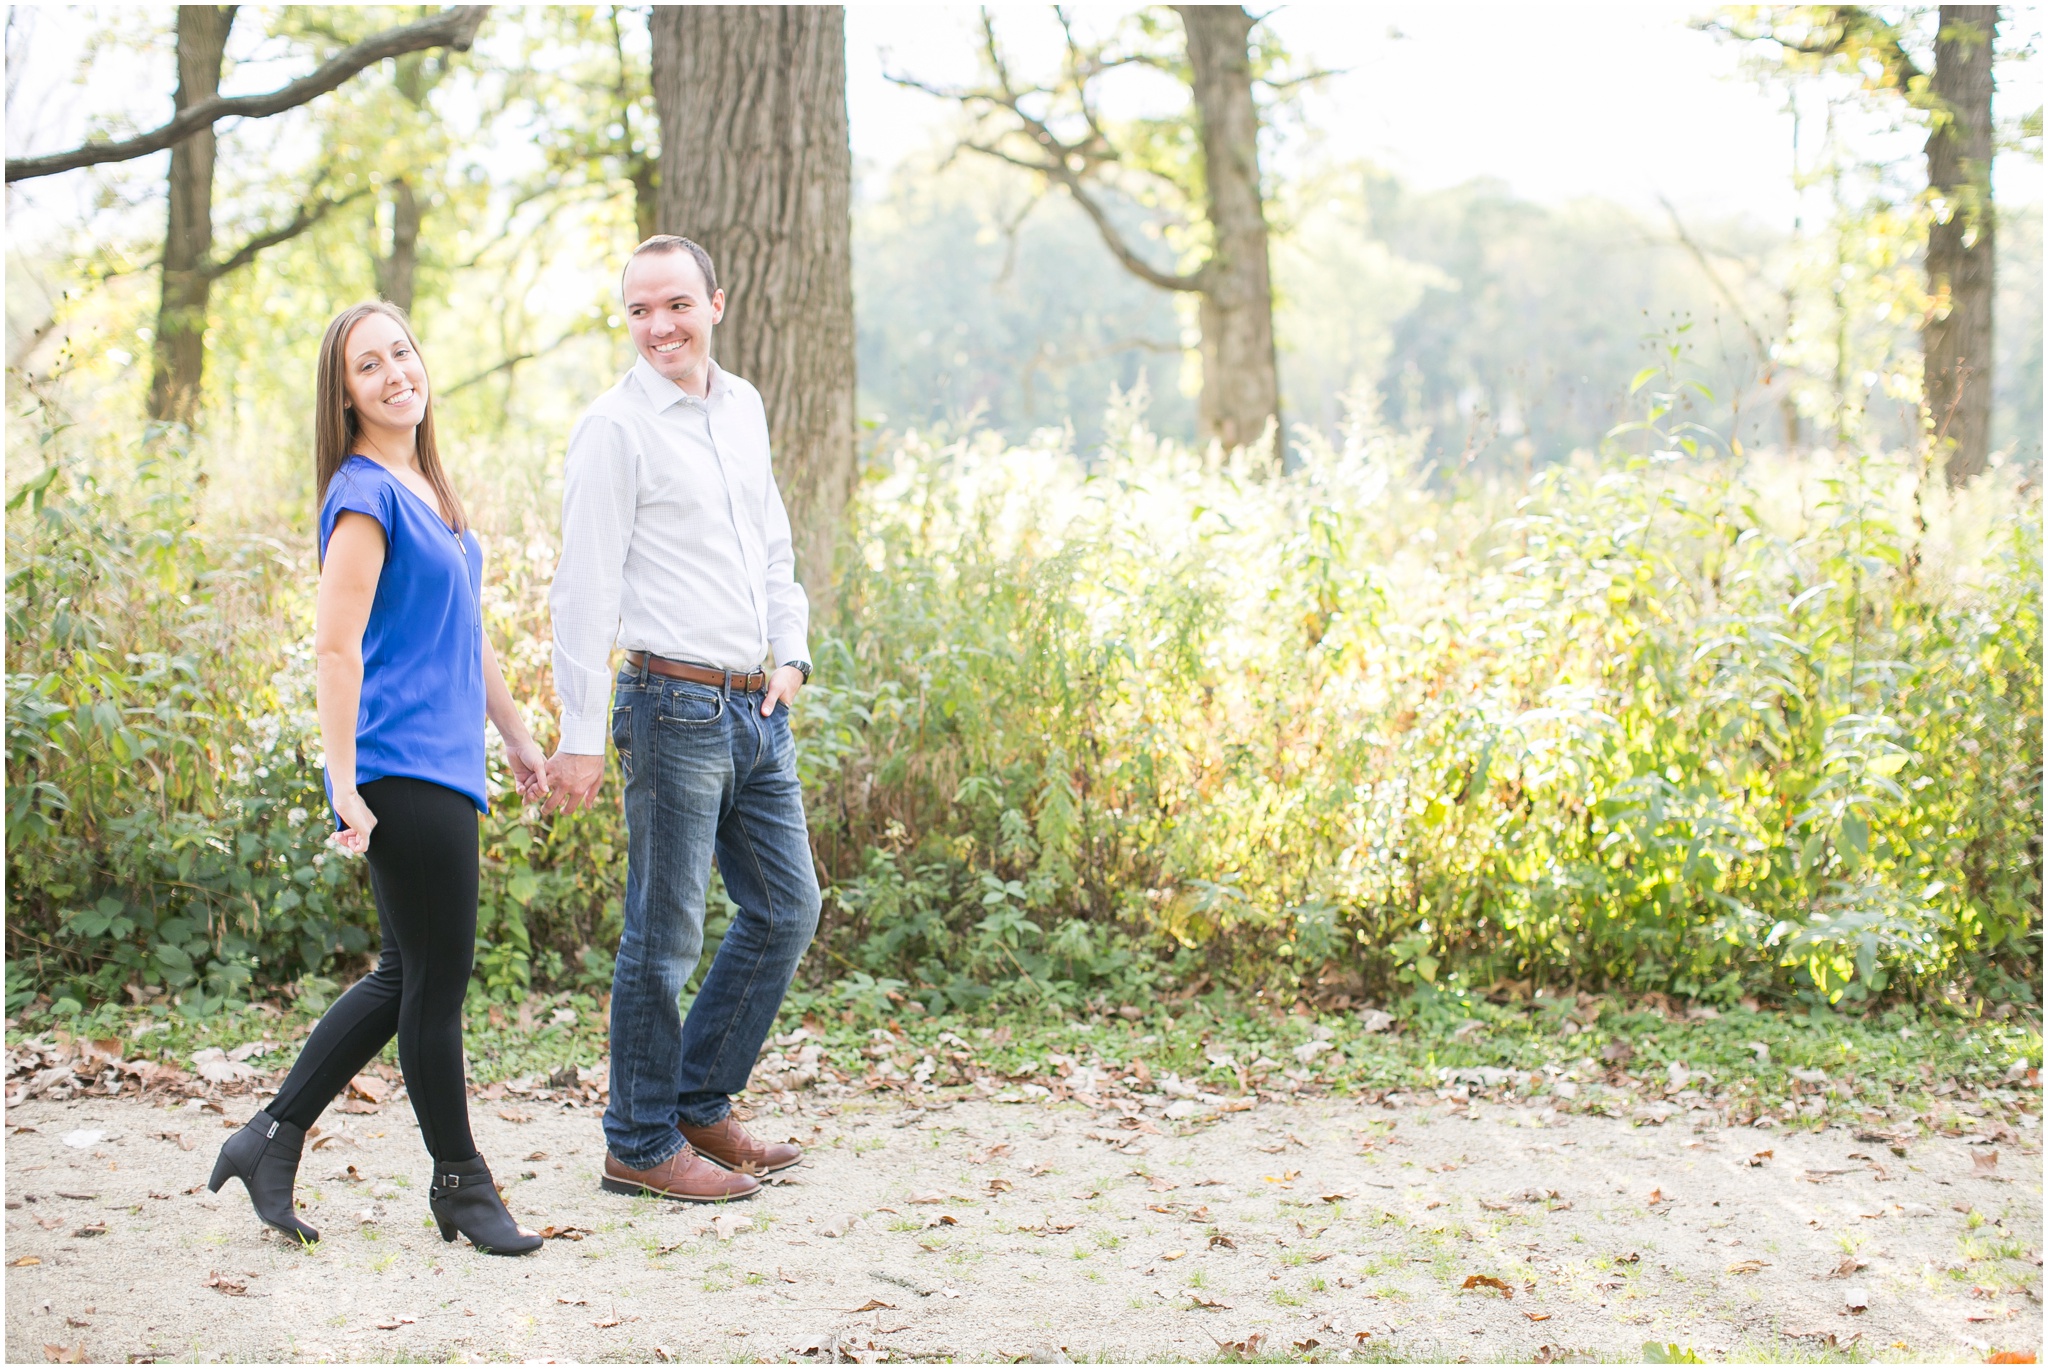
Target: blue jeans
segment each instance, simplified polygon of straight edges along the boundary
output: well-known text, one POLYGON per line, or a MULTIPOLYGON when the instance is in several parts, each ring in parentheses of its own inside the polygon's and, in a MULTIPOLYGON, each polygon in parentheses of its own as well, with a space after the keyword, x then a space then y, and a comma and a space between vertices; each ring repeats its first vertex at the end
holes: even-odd
POLYGON ((731 1095, 743 1090, 818 921, 821 900, 809 841, 786 705, 761 717, 762 692, 726 691, 627 668, 617 678, 611 728, 624 775, 628 849, 627 889, 610 1011, 611 1081, 604 1130, 609 1151, 631 1169, 651 1169, 683 1148, 677 1124, 713 1125, 728 1114, 731 1095), (728 893, 738 909, 685 1020, 678 1001, 702 953, 706 894, 714 855, 728 893))

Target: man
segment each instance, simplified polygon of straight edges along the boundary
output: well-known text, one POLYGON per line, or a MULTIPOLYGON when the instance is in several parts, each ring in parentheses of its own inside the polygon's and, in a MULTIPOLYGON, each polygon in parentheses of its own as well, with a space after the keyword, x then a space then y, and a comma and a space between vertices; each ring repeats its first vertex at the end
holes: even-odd
POLYGON ((611 1083, 603 1189, 704 1203, 752 1196, 760 1175, 798 1163, 797 1146, 757 1142, 731 1113, 817 923, 820 903, 789 727, 789 706, 809 677, 806 593, 794 579, 790 526, 771 468, 766 418, 758 391, 711 360, 711 341, 725 306, 708 253, 690 240, 663 234, 639 245, 621 276, 627 326, 639 356, 630 373, 591 406, 572 431, 565 466, 562 552, 552 590, 555 686, 562 706, 560 747, 549 762, 550 808, 573 811, 594 801, 602 780, 607 721, 625 779, 628 861, 624 922, 611 999, 611 1083), (701 954, 706 893, 714 855, 737 912, 685 1021, 677 1002, 701 954), (608 660, 614 643, 627 649, 615 685, 608 660))

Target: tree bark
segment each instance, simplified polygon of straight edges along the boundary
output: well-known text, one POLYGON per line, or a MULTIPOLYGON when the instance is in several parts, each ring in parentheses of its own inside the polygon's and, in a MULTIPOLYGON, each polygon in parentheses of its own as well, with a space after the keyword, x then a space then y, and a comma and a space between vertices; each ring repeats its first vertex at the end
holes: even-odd
POLYGON ((1949 448, 1945 466, 1948 484, 1961 485, 1986 468, 1993 394, 1994 222, 1991 176, 1992 154, 1993 41, 1999 16, 1998 6, 1942 5, 1931 87, 1938 100, 1934 128, 1926 145, 1930 192, 1936 199, 1936 218, 1930 229, 1926 262, 1931 309, 1923 328, 1925 394, 1937 442, 1949 448))
POLYGON ((421 227, 421 211, 416 194, 407 179, 397 178, 388 184, 393 210, 393 222, 390 253, 377 261, 379 292, 382 298, 410 314, 413 307, 418 256, 417 248, 421 227))
MULTIPOLYGON (((216 140, 210 124, 172 146, 168 183, 168 221, 162 262, 160 304, 153 342, 153 372, 147 410, 153 420, 192 424, 198 410, 204 369, 204 334, 212 275, 209 269, 212 246, 211 202, 216 140)), ((179 112, 217 96, 226 43, 235 13, 235 6, 185 5, 178 7, 176 45, 179 80, 175 101, 179 112)))
POLYGON ((1267 224, 1264 217, 1257 142, 1260 121, 1252 92, 1249 40, 1255 21, 1241 6, 1175 5, 1184 27, 1203 152, 1213 250, 1204 268, 1200 310, 1204 384, 1199 406, 1202 434, 1229 449, 1259 442, 1271 422, 1276 455, 1285 463, 1273 323, 1267 224))
POLYGON ((855 479, 855 391, 850 226, 851 159, 847 117, 844 12, 837 6, 655 6, 651 76, 661 125, 656 228, 694 239, 710 253, 728 302, 714 340, 718 364, 756 385, 764 399, 778 480, 791 517, 798 577, 818 606, 829 601, 834 546, 855 479))

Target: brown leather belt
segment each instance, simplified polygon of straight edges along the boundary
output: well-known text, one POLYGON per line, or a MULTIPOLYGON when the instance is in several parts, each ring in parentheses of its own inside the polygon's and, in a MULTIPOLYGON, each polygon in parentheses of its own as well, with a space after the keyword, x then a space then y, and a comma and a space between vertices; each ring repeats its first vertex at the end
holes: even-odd
POLYGON ((635 670, 644 669, 650 673, 666 677, 720 688, 745 692, 764 689, 768 676, 764 671, 734 672, 672 660, 636 650, 626 652, 625 660, 635 670))

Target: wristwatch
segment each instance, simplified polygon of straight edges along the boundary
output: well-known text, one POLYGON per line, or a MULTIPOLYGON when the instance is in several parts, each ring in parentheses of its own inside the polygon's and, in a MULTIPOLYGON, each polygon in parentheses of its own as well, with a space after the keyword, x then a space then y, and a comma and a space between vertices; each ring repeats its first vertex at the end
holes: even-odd
POLYGON ((793 660, 784 663, 799 670, 803 679, 803 683, 807 684, 812 674, 812 664, 805 660, 793 660))

